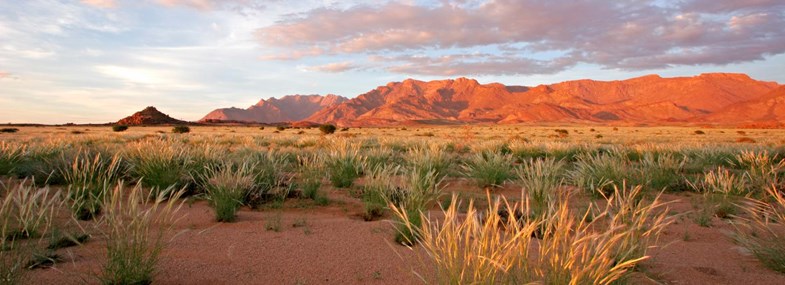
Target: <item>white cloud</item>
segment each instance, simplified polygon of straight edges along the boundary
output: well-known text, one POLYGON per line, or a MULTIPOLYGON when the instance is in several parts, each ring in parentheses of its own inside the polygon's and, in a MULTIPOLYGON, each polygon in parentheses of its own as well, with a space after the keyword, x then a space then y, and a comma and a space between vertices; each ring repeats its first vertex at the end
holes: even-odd
POLYGON ((191 90, 205 88, 202 84, 187 82, 180 77, 175 71, 147 68, 142 68, 121 66, 109 65, 100 65, 95 67, 96 71, 105 76, 121 80, 124 84, 131 85, 140 85, 155 88, 161 90, 191 90))
POLYGON ((85 4, 94 6, 102 8, 113 8, 116 6, 116 2, 113 0, 82 0, 81 2, 85 4))
POLYGON ((265 55, 262 59, 295 60, 307 57, 386 55, 394 54, 405 55, 423 53, 433 57, 448 55, 466 55, 465 59, 454 59, 449 63, 437 63, 433 61, 399 60, 395 62, 376 62, 378 68, 395 72, 402 71, 433 75, 482 74, 528 74, 540 72, 553 73, 579 63, 597 64, 609 68, 628 70, 663 68, 677 65, 726 64, 749 61, 785 52, 785 15, 782 1, 758 0, 733 1, 686 0, 666 7, 649 1, 573 1, 495 0, 495 1, 442 3, 435 6, 418 4, 414 2, 356 6, 348 8, 318 8, 277 22, 257 31, 257 37, 263 46, 278 48, 276 53, 265 55), (496 58, 500 53, 489 53, 484 59, 469 55, 478 50, 506 50, 515 52, 503 54, 508 60, 496 58), (561 53, 557 58, 543 58, 532 55, 544 51, 561 53), (696 9, 703 4, 707 9, 696 9), (431 65, 417 66, 423 62, 431 65))
POLYGON ((339 62, 326 64, 322 65, 306 67, 305 69, 309 71, 313 71, 333 73, 338 73, 356 69, 359 67, 351 62, 345 61, 347 62, 339 62))

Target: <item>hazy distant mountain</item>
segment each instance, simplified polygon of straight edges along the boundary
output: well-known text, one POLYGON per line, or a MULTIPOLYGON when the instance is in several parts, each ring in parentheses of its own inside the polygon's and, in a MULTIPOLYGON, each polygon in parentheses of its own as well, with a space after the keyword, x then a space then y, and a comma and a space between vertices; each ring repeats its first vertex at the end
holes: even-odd
POLYGON ((339 104, 347 100, 347 98, 335 95, 288 95, 279 99, 275 98, 260 101, 256 104, 246 109, 234 108, 227 108, 217 109, 211 112, 201 119, 200 122, 213 121, 235 121, 265 123, 300 121, 325 108, 339 104))
POLYGON ((714 113, 706 116, 703 120, 709 122, 714 122, 724 124, 742 125, 760 127, 785 127, 785 86, 781 86, 776 89, 758 98, 729 106, 714 113))
POLYGON ((149 125, 172 124, 183 124, 188 122, 175 119, 157 110, 155 107, 149 106, 144 109, 118 121, 117 124, 126 125, 149 125))
POLYGON ((749 120, 783 120, 783 114, 755 108, 767 108, 778 111, 783 107, 782 96, 768 94, 781 86, 777 83, 754 80, 743 74, 713 73, 690 77, 664 78, 654 75, 618 81, 578 80, 534 87, 508 86, 496 83, 480 84, 475 80, 464 78, 426 82, 411 79, 390 83, 342 103, 324 108, 303 120, 324 123, 333 123, 348 126, 389 125, 416 122, 443 123, 473 123, 482 122, 505 123, 586 122, 599 122, 619 124, 634 123, 668 124, 699 123, 733 123, 740 119, 749 120), (747 105, 744 112, 728 109, 739 104, 747 105), (735 114, 746 116, 748 112, 752 117, 734 118, 735 114), (774 114, 770 116, 759 115, 765 112, 774 114))

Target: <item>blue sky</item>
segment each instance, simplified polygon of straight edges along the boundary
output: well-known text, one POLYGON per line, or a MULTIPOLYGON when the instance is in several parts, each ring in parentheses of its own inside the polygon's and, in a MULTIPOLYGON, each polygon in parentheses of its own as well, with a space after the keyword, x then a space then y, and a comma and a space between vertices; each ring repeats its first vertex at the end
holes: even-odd
POLYGON ((204 0, 96 0, 74 1, 40 0, 0 0, 0 122, 67 123, 112 122, 152 104, 177 119, 197 120, 214 108, 252 105, 261 99, 292 94, 334 94, 353 97, 386 83, 411 78, 427 80, 467 76, 484 83, 497 82, 513 85, 533 85, 579 79, 617 80, 655 73, 665 76, 691 76, 706 72, 744 72, 756 79, 785 83, 785 2, 774 0, 591 1, 495 0, 430 1, 204 0))

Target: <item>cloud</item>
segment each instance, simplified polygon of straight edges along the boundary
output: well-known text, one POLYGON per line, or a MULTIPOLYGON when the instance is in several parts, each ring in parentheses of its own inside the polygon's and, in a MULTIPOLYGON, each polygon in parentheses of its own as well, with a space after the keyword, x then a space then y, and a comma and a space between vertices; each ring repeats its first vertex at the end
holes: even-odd
POLYGON ((0 71, 0 79, 2 79, 7 78, 11 76, 11 73, 3 71, 0 71))
POLYGON ((133 85, 154 88, 158 90, 195 90, 204 88, 201 84, 188 82, 182 79, 177 73, 159 68, 144 68, 110 65, 99 65, 94 68, 99 73, 108 77, 118 79, 123 83, 127 85, 133 85))
POLYGON ((338 73, 356 69, 360 67, 350 62, 337 62, 335 63, 331 63, 323 65, 306 67, 306 70, 313 71, 333 73, 338 73))
POLYGON ((102 8, 113 8, 116 6, 116 2, 113 0, 81 0, 81 2, 85 4, 102 8))
POLYGON ((785 53, 785 3, 775 0, 686 0, 665 5, 652 1, 610 1, 600 0, 578 1, 496 0, 492 1, 464 1, 431 5, 396 2, 377 5, 360 5, 347 8, 319 8, 291 16, 256 31, 256 37, 263 46, 277 49, 277 54, 265 55, 263 59, 294 60, 305 57, 402 55, 427 54, 425 58, 398 58, 392 61, 376 61, 376 67, 387 71, 439 75, 477 74, 498 75, 545 73, 557 72, 579 63, 595 64, 607 68, 626 70, 642 70, 685 65, 720 65, 758 60, 770 55, 785 53), (504 52, 487 53, 483 56, 471 55, 488 50, 504 52), (555 53, 559 56, 541 56, 542 53, 555 53), (438 59, 448 55, 449 60, 438 59))

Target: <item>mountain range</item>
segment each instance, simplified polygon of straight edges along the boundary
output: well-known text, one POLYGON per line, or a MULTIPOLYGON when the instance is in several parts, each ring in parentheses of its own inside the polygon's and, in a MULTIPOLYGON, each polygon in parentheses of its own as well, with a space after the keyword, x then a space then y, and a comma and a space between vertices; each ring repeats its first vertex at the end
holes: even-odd
POLYGON ((229 108, 213 110, 201 122, 237 121, 267 123, 305 121, 317 123, 331 123, 341 126, 385 126, 402 124, 527 123, 592 123, 669 125, 702 124, 769 126, 781 126, 785 124, 785 86, 772 82, 755 80, 744 74, 710 73, 691 77, 665 78, 655 75, 615 81, 578 80, 546 85, 530 86, 507 86, 499 83, 481 84, 476 80, 465 78, 430 81, 408 79, 401 82, 392 82, 350 99, 335 95, 293 95, 263 100, 247 109, 229 108))

